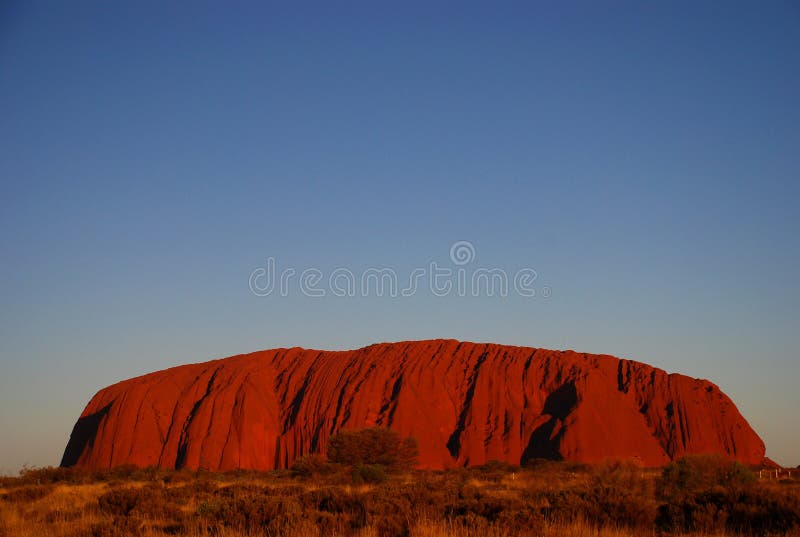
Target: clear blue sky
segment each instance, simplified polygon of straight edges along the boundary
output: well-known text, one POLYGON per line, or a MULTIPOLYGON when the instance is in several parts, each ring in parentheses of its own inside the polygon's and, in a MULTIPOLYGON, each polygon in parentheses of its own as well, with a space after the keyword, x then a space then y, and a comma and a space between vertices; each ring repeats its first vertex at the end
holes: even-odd
POLYGON ((800 169, 800 8, 793 2, 625 2, 602 8, 593 3, 432 6, 421 4, 278 5, 133 2, 11 2, 0 6, 0 459, 0 471, 58 463, 74 421, 95 391, 118 380, 173 365, 279 346, 352 348, 378 341, 447 337, 614 354, 714 381, 732 397, 780 463, 800 464, 800 359, 798 202, 800 169), (358 297, 252 296, 248 276, 271 255, 284 267, 391 267, 404 272, 435 259, 446 264, 450 245, 459 239, 474 243, 479 265, 535 268, 552 297, 358 297))

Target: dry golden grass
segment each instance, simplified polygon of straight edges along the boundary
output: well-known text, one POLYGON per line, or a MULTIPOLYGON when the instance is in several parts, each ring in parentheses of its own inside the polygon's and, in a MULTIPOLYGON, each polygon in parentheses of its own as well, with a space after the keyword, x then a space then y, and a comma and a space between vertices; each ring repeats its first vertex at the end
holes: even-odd
MULTIPOLYGON (((531 470, 483 469, 442 472, 413 472, 392 476, 386 483, 355 483, 348 472, 301 478, 283 473, 192 474, 146 470, 108 475, 78 475, 60 471, 32 473, 17 479, 4 479, 0 491, 0 537, 277 537, 663 537, 718 537, 767 535, 761 530, 666 532, 655 524, 657 510, 665 500, 656 494, 659 473, 629 468, 593 469, 554 465, 531 470)), ((800 497, 800 483, 768 482, 747 484, 749 492, 772 503, 800 497)), ((800 537, 799 524, 775 536, 800 537)))

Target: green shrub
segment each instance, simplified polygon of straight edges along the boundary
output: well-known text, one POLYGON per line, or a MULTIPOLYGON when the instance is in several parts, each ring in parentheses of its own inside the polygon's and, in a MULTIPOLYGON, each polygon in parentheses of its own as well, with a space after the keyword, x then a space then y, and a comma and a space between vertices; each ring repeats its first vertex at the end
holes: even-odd
POLYGON ((12 489, 8 492, 2 495, 2 499, 10 503, 29 503, 40 499, 46 496, 52 492, 54 486, 47 484, 49 485, 28 485, 12 489))
POLYGON ((325 456, 318 454, 309 454, 295 460, 291 468, 291 472, 294 477, 304 478, 319 477, 334 474, 338 469, 338 465, 330 462, 325 456))
POLYGON ((374 484, 387 482, 388 478, 386 467, 380 464, 369 464, 365 465, 359 465, 354 468, 352 473, 353 481, 356 483, 370 483, 374 484))
POLYGON ((130 516, 136 507, 142 500, 143 496, 139 490, 130 488, 121 488, 119 489, 114 489, 104 494, 98 498, 98 504, 101 512, 115 516, 130 516))
POLYGON ((264 529, 269 529, 272 533, 281 534, 299 522, 302 518, 302 508, 297 498, 257 494, 248 495, 219 496, 201 503, 197 509, 197 513, 200 517, 220 525, 243 531, 252 531, 264 529))
POLYGON ((115 488, 102 495, 98 499, 98 506, 101 512, 117 517, 127 518, 131 517, 151 519, 163 519, 182 520, 182 514, 178 506, 175 502, 175 497, 162 486, 151 484, 140 488, 115 488))
POLYGON ((640 468, 632 464, 620 463, 611 463, 596 467, 590 475, 589 483, 590 491, 586 498, 587 502, 595 508, 587 518, 599 525, 642 527, 652 526, 655 519, 657 506, 653 496, 653 490, 650 481, 644 478, 640 468))
POLYGON ((755 482, 755 476, 749 469, 740 463, 728 460, 718 455, 695 455, 685 457, 666 466, 663 471, 658 484, 658 493, 660 497, 667 500, 676 499, 702 491, 706 491, 716 488, 727 490, 740 490, 748 487, 755 482))
POLYGON ((402 493, 402 487, 383 486, 376 488, 369 493, 362 496, 361 501, 364 507, 368 523, 374 527, 379 537, 406 537, 410 534, 412 513, 413 506, 407 495, 402 493))
POLYGON ((728 530, 733 533, 761 535, 786 533, 800 527, 800 500, 796 495, 783 491, 757 487, 753 487, 748 490, 741 492, 719 489, 694 493, 660 506, 657 524, 662 530, 675 531, 721 532, 728 530))
POLYGON ((644 528, 652 526, 657 514, 657 507, 648 481, 642 478, 637 467, 625 464, 609 464, 599 466, 592 471, 586 483, 559 490, 547 489, 537 491, 540 498, 530 498, 535 503, 544 503, 544 513, 550 518, 562 521, 573 521, 581 519, 597 526, 644 528))
POLYGON ((510 474, 520 472, 521 468, 517 465, 511 464, 503 461, 491 460, 482 465, 470 469, 472 474, 476 474, 483 479, 494 482, 500 482, 505 477, 510 474))
POLYGON ((419 453, 416 440, 412 437, 401 438, 399 434, 388 428, 373 427, 354 431, 342 431, 330 438, 327 451, 328 459, 333 462, 350 466, 365 465, 381 465, 390 471, 397 471, 409 469, 416 465, 419 453))
POLYGON ((8 486, 23 485, 39 485, 61 483, 84 483, 92 480, 92 476, 90 472, 85 471, 74 468, 46 467, 38 468, 31 468, 26 466, 21 470, 18 478, 8 478, 4 484, 8 486))
POLYGON ((336 514, 353 512, 355 508, 354 496, 346 494, 338 487, 327 487, 319 489, 309 491, 300 496, 300 500, 302 504, 308 508, 324 512, 336 514))
POLYGON ((676 461, 665 468, 659 481, 659 496, 663 502, 658 511, 657 526, 666 531, 730 532, 761 535, 773 533, 783 533, 800 527, 800 499, 789 491, 761 486, 756 482, 753 473, 742 465, 716 456, 693 456, 676 461))
POLYGON ((755 487, 739 496, 731 503, 728 519, 728 528, 734 531, 743 532, 749 531, 762 534, 769 533, 785 533, 800 528, 800 497, 794 492, 755 487))

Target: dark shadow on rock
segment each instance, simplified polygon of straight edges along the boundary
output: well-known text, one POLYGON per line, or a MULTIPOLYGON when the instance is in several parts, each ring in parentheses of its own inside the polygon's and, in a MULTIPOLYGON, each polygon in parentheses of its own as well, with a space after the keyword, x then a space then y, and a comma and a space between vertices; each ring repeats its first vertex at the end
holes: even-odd
POLYGON ((542 412, 542 416, 550 416, 548 420, 534 430, 530 437, 528 444, 521 457, 520 464, 524 464, 533 459, 564 460, 559 450, 561 437, 563 433, 563 428, 554 435, 554 429, 570 414, 577 404, 577 391, 573 382, 563 385, 550 394, 545 401, 542 412))
POLYGON ((100 410, 90 415, 79 418, 74 427, 62 458, 60 465, 62 467, 70 467, 75 465, 88 446, 90 448, 93 446, 100 423, 110 410, 111 403, 100 410))

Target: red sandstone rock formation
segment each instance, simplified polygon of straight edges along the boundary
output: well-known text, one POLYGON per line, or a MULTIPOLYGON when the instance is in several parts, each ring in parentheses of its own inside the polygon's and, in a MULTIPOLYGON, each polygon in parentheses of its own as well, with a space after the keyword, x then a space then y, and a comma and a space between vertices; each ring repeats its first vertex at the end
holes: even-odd
POLYGON ((389 427, 419 440, 421 467, 434 468, 479 464, 495 459, 518 463, 534 458, 551 458, 594 463, 606 459, 632 459, 648 466, 660 465, 686 454, 716 452, 751 465, 763 462, 765 446, 727 396, 710 382, 667 372, 641 363, 608 356, 446 340, 376 344, 355 351, 333 352, 296 348, 269 350, 155 372, 107 387, 94 396, 75 425, 61 465, 103 469, 124 464, 218 470, 238 468, 267 469, 288 467, 300 455, 324 450, 328 437, 339 430, 377 425, 389 427))

